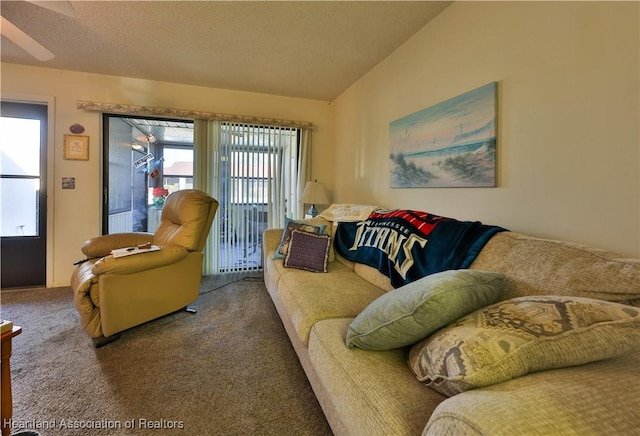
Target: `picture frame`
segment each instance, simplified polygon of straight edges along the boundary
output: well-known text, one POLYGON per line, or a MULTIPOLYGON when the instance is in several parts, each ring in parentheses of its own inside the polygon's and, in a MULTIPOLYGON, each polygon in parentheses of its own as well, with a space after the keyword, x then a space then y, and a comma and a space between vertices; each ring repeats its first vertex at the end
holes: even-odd
POLYGON ((78 135, 64 134, 64 151, 63 155, 64 159, 69 160, 89 160, 89 136, 83 135, 78 135))
POLYGON ((497 187, 497 121, 498 117, 497 96, 498 82, 492 82, 478 88, 391 122, 389 130, 390 140, 391 188, 437 188, 460 187, 497 187))

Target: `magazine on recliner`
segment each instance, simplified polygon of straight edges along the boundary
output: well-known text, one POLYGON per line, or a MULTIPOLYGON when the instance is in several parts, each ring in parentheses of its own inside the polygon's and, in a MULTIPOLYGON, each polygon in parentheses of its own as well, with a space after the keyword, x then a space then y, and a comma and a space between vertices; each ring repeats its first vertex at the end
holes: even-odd
POLYGON ((111 253, 114 258, 129 256, 138 254, 151 252, 160 250, 160 246, 148 244, 143 244, 143 245, 112 250, 111 253))

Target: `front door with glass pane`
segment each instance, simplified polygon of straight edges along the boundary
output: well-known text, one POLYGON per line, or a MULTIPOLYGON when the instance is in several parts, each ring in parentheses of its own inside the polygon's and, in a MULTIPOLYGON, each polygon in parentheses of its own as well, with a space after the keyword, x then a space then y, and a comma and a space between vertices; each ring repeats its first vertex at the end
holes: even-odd
POLYGON ((2 102, 0 122, 0 178, 1 236, 0 271, 2 288, 44 286, 46 282, 46 152, 47 126, 47 106, 34 104, 2 102))

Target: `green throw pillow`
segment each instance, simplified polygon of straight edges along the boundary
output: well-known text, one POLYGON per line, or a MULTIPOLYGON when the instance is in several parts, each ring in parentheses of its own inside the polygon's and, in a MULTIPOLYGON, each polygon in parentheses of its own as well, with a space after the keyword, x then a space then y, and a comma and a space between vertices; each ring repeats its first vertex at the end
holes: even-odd
POLYGON ((420 381, 444 395, 451 396, 470 389, 495 384, 538 371, 577 365, 613 357, 640 346, 640 308, 590 298, 554 296, 529 296, 507 300, 469 314, 412 347, 408 361, 410 368, 420 381))
POLYGON ((348 328, 346 340, 348 348, 356 347, 369 350, 387 350, 412 345, 453 321, 477 309, 488 305, 496 301, 504 286, 504 276, 499 273, 469 270, 450 270, 430 275, 391 291, 377 298, 356 317, 348 328))

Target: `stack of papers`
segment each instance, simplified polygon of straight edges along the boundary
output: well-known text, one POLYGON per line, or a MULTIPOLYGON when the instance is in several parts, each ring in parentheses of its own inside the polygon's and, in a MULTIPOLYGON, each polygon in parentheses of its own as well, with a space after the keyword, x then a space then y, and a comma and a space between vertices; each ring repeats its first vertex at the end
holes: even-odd
POLYGON ((140 248, 144 246, 130 247, 118 249, 115 249, 111 251, 112 256, 115 258, 133 255, 155 251, 160 250, 160 247, 155 245, 151 245, 140 248))

